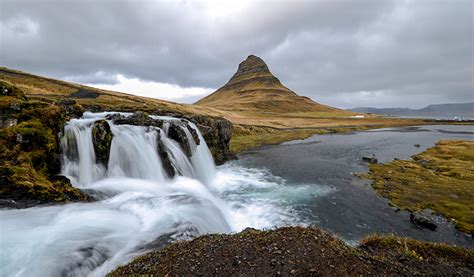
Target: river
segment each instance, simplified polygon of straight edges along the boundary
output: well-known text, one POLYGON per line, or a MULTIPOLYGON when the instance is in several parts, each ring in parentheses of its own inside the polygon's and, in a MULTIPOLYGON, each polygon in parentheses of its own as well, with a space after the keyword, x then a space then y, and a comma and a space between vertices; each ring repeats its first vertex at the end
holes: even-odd
MULTIPOLYGON (((105 114, 86 113, 83 119, 73 119, 66 127, 62 147, 71 150, 77 144, 77 151, 64 151, 62 173, 70 178, 74 186, 84 189, 99 200, 94 202, 35 207, 29 209, 0 211, 0 276, 100 276, 150 249, 160 248, 175 240, 188 239, 207 233, 233 233, 248 227, 265 229, 288 225, 316 225, 332 231, 350 243, 372 232, 391 232, 416 238, 465 245, 472 244, 472 239, 455 231, 450 224, 445 223, 435 232, 420 230, 410 224, 405 212, 396 212, 364 182, 353 176, 354 172, 364 172, 368 169, 359 159, 364 155, 375 154, 382 162, 397 158, 406 158, 431 146, 438 140, 446 138, 473 139, 472 128, 459 126, 431 126, 376 130, 343 135, 325 135, 242 153, 237 160, 215 167, 206 144, 191 145, 193 156, 188 158, 177 143, 167 137, 167 128, 115 125, 109 121, 114 136, 107 167, 96 164, 91 137, 91 126, 97 120, 104 118, 105 114), (161 161, 156 149, 159 139, 164 145, 180 175, 170 179, 163 171, 161 161), (419 143, 421 148, 413 147, 419 143)), ((163 118, 166 127, 177 119, 163 118)))

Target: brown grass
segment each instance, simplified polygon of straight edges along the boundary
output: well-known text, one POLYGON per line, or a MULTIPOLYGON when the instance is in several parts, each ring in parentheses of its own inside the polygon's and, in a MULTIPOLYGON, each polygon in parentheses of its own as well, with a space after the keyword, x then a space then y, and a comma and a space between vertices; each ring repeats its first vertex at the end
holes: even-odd
POLYGON ((452 220, 459 230, 470 233, 474 233, 474 141, 467 141, 446 140, 438 142, 435 147, 431 148, 424 152, 414 156, 412 160, 395 160, 387 164, 371 164, 369 173, 363 176, 373 180, 372 185, 381 196, 389 198, 392 204, 406 210, 419 211, 426 209, 431 209, 452 220))

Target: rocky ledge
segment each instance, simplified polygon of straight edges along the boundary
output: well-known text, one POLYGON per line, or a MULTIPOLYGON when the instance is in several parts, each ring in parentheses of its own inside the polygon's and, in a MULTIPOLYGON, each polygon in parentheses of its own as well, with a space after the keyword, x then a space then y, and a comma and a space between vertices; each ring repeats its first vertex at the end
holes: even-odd
POLYGON ((59 136, 65 123, 72 117, 82 116, 84 109, 73 100, 69 100, 54 102, 27 99, 22 90, 6 82, 0 81, 1 126, 0 131, 0 207, 24 208, 40 204, 87 200, 88 197, 79 190, 71 185, 68 179, 57 175, 60 171, 59 152, 59 136))
MULTIPOLYGON (((25 208, 40 204, 59 203, 90 200, 88 196, 78 189, 73 187, 67 178, 58 175, 60 171, 60 139, 63 128, 68 120, 82 116, 84 108, 73 100, 65 98, 57 101, 37 99, 28 99, 22 90, 4 81, 0 82, 0 207, 17 208, 25 208)), ((222 118, 194 115, 173 114, 161 111, 156 111, 156 115, 173 116, 183 118, 172 123, 169 127, 169 136, 178 142, 189 157, 193 154, 184 131, 183 127, 189 130, 196 144, 200 145, 200 139, 196 131, 190 125, 191 121, 199 128, 214 157, 216 164, 220 164, 234 157, 229 151, 229 144, 232 132, 232 123, 222 118)), ((97 162, 107 165, 113 135, 106 120, 101 120, 94 123, 93 133, 94 149, 96 153, 97 162)), ((139 111, 130 116, 113 115, 107 118, 117 124, 163 127, 163 121, 153 118, 146 113, 139 111)), ((159 151, 166 171, 171 178, 177 173, 169 161, 166 151, 159 151)))
POLYGON ((286 227, 277 230, 263 231, 247 229, 240 233, 231 235, 206 235, 190 241, 175 243, 159 251, 151 252, 112 272, 107 276, 280 276, 395 276, 418 275, 456 276, 472 276, 474 272, 474 254, 471 250, 440 244, 429 243, 393 236, 374 236, 364 239, 358 247, 352 247, 327 232, 318 228, 286 227))

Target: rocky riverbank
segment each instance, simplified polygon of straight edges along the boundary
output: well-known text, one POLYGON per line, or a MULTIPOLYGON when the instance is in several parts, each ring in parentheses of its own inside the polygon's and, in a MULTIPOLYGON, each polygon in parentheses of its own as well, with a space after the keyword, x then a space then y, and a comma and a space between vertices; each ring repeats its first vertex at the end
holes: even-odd
POLYGON ((390 200, 392 205, 413 212, 411 221, 419 226, 430 229, 436 229, 435 225, 431 224, 429 218, 425 218, 418 213, 428 209, 442 215, 451 221, 461 231, 474 235, 474 179, 474 142, 470 141, 450 140, 442 140, 433 147, 419 154, 413 156, 413 160, 395 160, 386 164, 369 164, 369 173, 360 175, 373 181, 372 186, 378 194, 390 200))
POLYGON ((362 241, 358 247, 351 247, 329 233, 318 228, 287 227, 269 231, 261 231, 253 229, 247 229, 240 233, 231 235, 206 235, 190 241, 175 243, 159 251, 151 252, 112 272, 107 276, 128 276, 132 275, 157 276, 305 276, 338 276, 423 275, 468 276, 474 274, 474 253, 470 250, 440 244, 428 243, 392 236, 372 236, 362 241))

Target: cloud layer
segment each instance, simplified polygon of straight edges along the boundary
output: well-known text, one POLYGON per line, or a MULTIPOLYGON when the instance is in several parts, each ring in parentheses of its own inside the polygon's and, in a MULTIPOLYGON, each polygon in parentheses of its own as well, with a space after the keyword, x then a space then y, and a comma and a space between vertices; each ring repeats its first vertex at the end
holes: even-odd
POLYGON ((0 57, 2 65, 35 73, 82 83, 123 90, 133 93, 189 103, 223 85, 235 71, 239 62, 251 53, 261 56, 276 76, 291 89, 316 101, 340 107, 369 106, 387 107, 392 106, 419 107, 435 103, 474 101, 473 2, 468 0, 440 1, 436 0, 398 1, 361 0, 357 1, 330 0, 308 1, 218 1, 163 1, 135 0, 75 1, 5 0, 0 3, 0 57))

